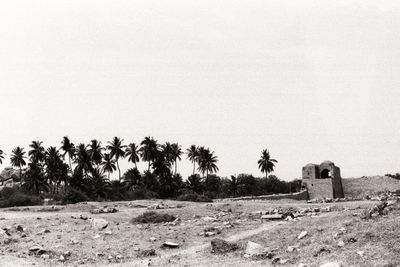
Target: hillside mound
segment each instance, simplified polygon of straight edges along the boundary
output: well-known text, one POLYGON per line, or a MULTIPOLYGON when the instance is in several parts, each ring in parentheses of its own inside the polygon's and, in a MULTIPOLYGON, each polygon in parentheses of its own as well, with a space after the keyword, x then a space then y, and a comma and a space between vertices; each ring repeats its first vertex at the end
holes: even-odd
POLYGON ((396 180, 396 179, 385 176, 369 176, 371 177, 351 178, 346 178, 342 179, 344 194, 347 197, 359 198, 363 198, 369 195, 375 195, 380 193, 389 191, 393 192, 400 189, 400 180, 396 180))

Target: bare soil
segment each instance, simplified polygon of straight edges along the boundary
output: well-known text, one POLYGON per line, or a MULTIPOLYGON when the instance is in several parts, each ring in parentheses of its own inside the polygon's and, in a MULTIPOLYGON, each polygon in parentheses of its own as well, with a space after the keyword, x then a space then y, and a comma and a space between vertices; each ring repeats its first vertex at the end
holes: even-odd
POLYGON ((151 201, 113 202, 93 202, 49 208, 37 207, 6 209, 0 210, 0 228, 5 229, 10 234, 0 247, 0 266, 193 266, 273 266, 272 259, 253 260, 243 257, 246 242, 250 240, 270 248, 277 258, 286 260, 284 264, 275 263, 280 266, 296 266, 300 263, 316 266, 328 261, 340 261, 346 266, 400 266, 400 227, 398 210, 393 210, 389 214, 368 220, 361 219, 359 214, 377 203, 368 201, 311 204, 295 201, 249 201, 201 203, 153 200, 151 201), (262 222, 257 212, 273 209, 290 209, 321 208, 331 206, 331 212, 319 212, 290 221, 280 221, 262 222), (158 223, 131 223, 132 219, 148 211, 171 215, 179 219, 172 222, 158 223), (239 244, 238 250, 225 254, 212 254, 210 242, 214 237, 239 244), (90 210, 113 206, 119 210, 115 213, 91 214, 90 210), (109 225, 101 231, 92 227, 92 219, 105 219, 109 225), (179 244, 178 248, 161 248, 165 240, 179 244), (309 234, 301 240, 297 240, 298 234, 305 229, 309 234), (220 229, 210 236, 204 235, 205 229, 220 229), (39 253, 28 250, 36 245, 44 251, 39 253), (288 246, 298 246, 298 251, 287 252, 288 246), (346 245, 340 248, 337 244, 342 239, 346 245), (339 233, 342 227, 346 228, 345 233, 339 233), (17 231, 18 226, 22 227, 24 231, 17 231), (363 250, 363 257, 356 253, 363 250), (352 237, 356 242, 349 241, 352 237), (153 209, 157 206, 162 209, 153 209))

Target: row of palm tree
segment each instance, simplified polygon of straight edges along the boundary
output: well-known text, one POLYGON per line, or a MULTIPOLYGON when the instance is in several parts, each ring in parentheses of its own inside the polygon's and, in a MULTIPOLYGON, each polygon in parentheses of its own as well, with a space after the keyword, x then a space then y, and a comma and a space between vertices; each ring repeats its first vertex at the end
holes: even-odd
MULTIPOLYGON (((62 140, 60 150, 55 147, 50 147, 46 150, 41 141, 34 141, 29 145, 30 149, 28 153, 29 158, 32 163, 44 163, 48 157, 57 158, 68 159, 69 172, 73 171, 73 163, 87 175, 90 172, 95 168, 101 168, 102 172, 107 172, 110 179, 110 174, 117 170, 119 181, 121 180, 120 159, 127 158, 128 162, 134 163, 136 169, 138 161, 148 162, 148 172, 152 166, 155 169, 157 161, 159 165, 161 154, 164 162, 171 168, 174 166, 175 175, 178 170, 178 162, 183 154, 180 144, 167 142, 161 145, 152 137, 145 137, 140 146, 135 143, 131 143, 127 145, 123 144, 123 139, 115 136, 104 148, 99 140, 93 139, 88 145, 82 144, 75 145, 66 135, 62 140)), ((203 174, 213 173, 218 171, 217 163, 218 159, 209 149, 192 145, 187 151, 187 156, 194 164, 198 163, 198 170, 203 174)), ((22 174, 22 169, 26 164, 26 153, 23 148, 18 146, 12 150, 10 159, 12 166, 19 168, 20 174, 22 174)), ((4 157, 4 153, 0 149, 0 165, 4 157)))
MULTIPOLYGON (((60 184, 67 185, 67 180, 71 178, 75 172, 81 172, 84 178, 91 179, 94 184, 98 181, 106 180, 104 173, 108 173, 108 181, 110 181, 110 176, 114 171, 118 170, 118 182, 121 183, 121 172, 119 164, 120 160, 125 158, 130 162, 134 164, 135 168, 129 170, 137 170, 137 163, 141 161, 148 162, 147 173, 152 168, 154 174, 164 178, 173 174, 173 166, 175 175, 177 174, 177 166, 183 154, 181 147, 176 143, 167 142, 164 144, 160 144, 152 137, 145 137, 139 146, 135 143, 131 143, 127 145, 123 144, 123 139, 115 137, 103 147, 100 141, 93 139, 86 145, 81 143, 76 146, 66 135, 62 140, 60 150, 52 146, 46 149, 43 146, 43 142, 39 141, 34 141, 29 145, 30 149, 28 153, 29 160, 27 172, 36 179, 27 180, 32 189, 33 187, 38 193, 44 185, 50 186, 50 192, 57 192, 60 184), (68 157, 68 164, 65 162, 68 157), (75 168, 71 165, 75 163, 75 168)), ((215 173, 219 170, 217 165, 218 159, 214 152, 202 146, 191 145, 186 151, 187 158, 193 163, 193 175, 195 174, 197 165, 197 170, 208 178, 209 173, 215 173)), ((23 148, 17 147, 12 150, 10 158, 12 166, 19 168, 20 177, 22 177, 22 168, 27 165, 26 158, 26 153, 23 148)), ((266 148, 262 153, 260 160, 258 162, 259 168, 267 175, 274 170, 276 160, 271 158, 269 152, 266 148)), ((5 154, 0 149, 0 164, 2 163, 5 154)))

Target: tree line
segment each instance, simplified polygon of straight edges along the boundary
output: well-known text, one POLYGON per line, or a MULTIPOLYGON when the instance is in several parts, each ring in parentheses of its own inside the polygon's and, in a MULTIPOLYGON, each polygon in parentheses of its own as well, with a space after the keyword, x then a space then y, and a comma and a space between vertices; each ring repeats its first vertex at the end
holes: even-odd
MULTIPOLYGON (((288 182, 279 180, 275 175, 267 175, 274 170, 276 160, 271 158, 268 149, 263 150, 258 165, 261 171, 265 173, 265 177, 259 178, 245 174, 223 178, 216 175, 218 168, 218 158, 213 151, 203 146, 191 145, 185 152, 178 143, 169 143, 160 144, 153 137, 147 136, 139 143, 130 143, 126 146, 123 139, 115 137, 104 146, 96 139, 91 140, 89 144, 82 143, 75 145, 66 135, 62 140, 60 148, 53 146, 45 148, 42 141, 32 141, 27 152, 20 146, 13 149, 10 156, 11 165, 19 170, 19 178, 20 186, 16 189, 24 193, 44 197, 50 197, 68 203, 89 200, 128 200, 146 198, 188 198, 187 200, 200 195, 208 198, 223 197, 231 197, 277 193, 298 192, 298 181, 288 182), (185 156, 193 165, 193 173, 184 181, 178 171, 178 163, 185 156), (133 165, 122 174, 119 163, 125 159, 133 165), (136 165, 140 161, 148 163, 147 168, 141 173, 136 165), (118 170, 118 180, 111 180, 110 175, 118 170)), ((3 161, 5 154, 0 149, 0 165, 3 161)))

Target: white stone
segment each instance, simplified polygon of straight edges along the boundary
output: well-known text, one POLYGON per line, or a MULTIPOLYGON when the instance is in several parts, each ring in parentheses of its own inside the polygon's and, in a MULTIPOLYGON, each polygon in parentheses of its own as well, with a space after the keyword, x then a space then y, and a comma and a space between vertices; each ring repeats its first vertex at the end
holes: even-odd
POLYGON ((330 262, 320 265, 320 267, 340 267, 342 266, 341 263, 337 262, 330 262))
POLYGON ((267 253, 269 249, 257 243, 250 241, 248 241, 246 246, 245 253, 246 254, 250 256, 250 257, 255 256, 261 256, 266 254, 267 253))
POLYGON ((299 240, 305 237, 306 235, 307 237, 308 232, 307 231, 303 231, 298 235, 297 239, 298 237, 299 240))
POLYGON ((95 229, 100 231, 106 228, 107 228, 108 224, 108 222, 106 220, 102 219, 92 219, 92 227, 95 228, 95 229))

